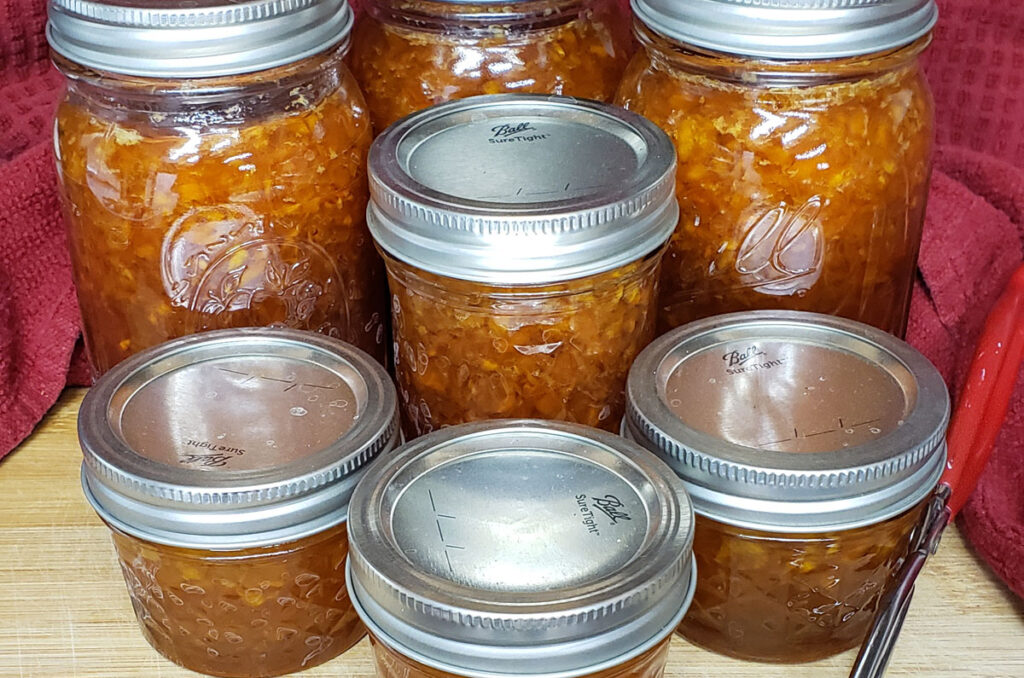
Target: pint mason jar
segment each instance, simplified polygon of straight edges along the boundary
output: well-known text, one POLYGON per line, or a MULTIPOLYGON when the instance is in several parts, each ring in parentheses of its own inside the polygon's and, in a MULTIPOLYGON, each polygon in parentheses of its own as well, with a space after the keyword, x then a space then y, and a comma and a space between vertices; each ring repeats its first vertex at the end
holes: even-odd
POLYGON ((628 17, 618 0, 523 0, 503 3, 492 0, 435 0, 411 3, 400 0, 370 0, 356 24, 349 62, 365 94, 373 122, 378 133, 403 116, 448 100, 477 95, 505 93, 552 93, 610 102, 632 51, 628 17))
POLYGON ((629 375, 624 433, 669 463, 683 479, 697 514, 694 554, 699 579, 694 601, 679 630, 688 640, 717 652, 744 659, 769 662, 802 662, 823 658, 858 645, 866 635, 883 596, 918 538, 926 509, 945 466, 945 436, 950 400, 939 372, 916 350, 889 334, 855 321, 804 312, 754 311, 696 321, 660 337, 639 356, 629 375))
POLYGON ((408 117, 375 140, 370 159, 372 201, 367 215, 371 231, 385 259, 391 293, 396 373, 406 434, 413 437, 442 426, 483 419, 518 417, 567 420, 616 431, 623 411, 625 378, 633 358, 653 338, 658 269, 665 242, 674 228, 677 208, 673 196, 674 153, 666 136, 647 120, 606 104, 535 95, 498 95, 453 101, 408 117))
POLYGON ((353 602, 368 628, 379 678, 480 678, 502 675, 536 678, 658 678, 663 674, 670 639, 692 596, 694 571, 690 554, 693 518, 688 498, 671 469, 633 443, 615 435, 579 425, 531 420, 467 423, 430 434, 408 444, 372 466, 352 497, 348 580, 353 602))
POLYGON ((320 332, 353 343, 384 361, 386 290, 382 266, 365 226, 367 190, 365 162, 372 134, 364 100, 343 61, 353 15, 345 0, 260 0, 242 5, 221 0, 193 3, 85 3, 51 0, 49 35, 56 65, 67 77, 67 90, 57 110, 55 140, 59 179, 87 351, 96 375, 140 350, 173 338, 205 330, 244 326, 285 326, 320 332))
POLYGON ((195 672, 237 678, 261 678, 295 672, 331 659, 355 644, 366 633, 351 604, 344 579, 349 497, 369 462, 397 445, 399 435, 397 401, 388 374, 373 358, 351 346, 313 333, 271 328, 221 330, 175 340, 135 355, 105 374, 85 397, 79 417, 79 434, 84 456, 82 479, 86 497, 111 530, 118 559, 143 636, 166 658, 195 672))
POLYGON ((663 265, 660 332, 699 318, 734 311, 777 308, 818 312, 852 318, 900 336, 905 332, 929 186, 933 136, 933 101, 918 58, 929 43, 937 12, 933 0, 876 0, 854 3, 843 0, 786 0, 755 4, 744 0, 635 0, 635 32, 642 46, 627 69, 615 101, 655 121, 672 137, 678 156, 677 191, 681 218, 663 265))

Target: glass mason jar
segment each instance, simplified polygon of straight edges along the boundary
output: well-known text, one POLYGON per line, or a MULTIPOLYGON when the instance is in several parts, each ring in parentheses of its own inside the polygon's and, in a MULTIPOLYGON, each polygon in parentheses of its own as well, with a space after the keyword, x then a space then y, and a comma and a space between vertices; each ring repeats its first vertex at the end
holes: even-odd
POLYGON ((633 49, 626 14, 617 0, 524 0, 516 2, 444 0, 410 3, 400 0, 369 0, 355 27, 349 63, 365 95, 377 133, 405 115, 451 99, 504 92, 561 94, 610 102, 633 49))
POLYGON ((625 378, 633 358, 653 338, 658 265, 677 216, 673 193, 674 152, 666 136, 645 119, 608 105, 540 95, 499 95, 459 100, 410 116, 376 139, 370 157, 371 191, 369 227, 385 258, 392 298, 395 367, 407 436, 420 435, 441 426, 488 418, 527 417, 568 420, 616 431, 623 411, 625 378))
POLYGON ((479 678, 502 675, 536 678, 659 678, 664 670, 670 639, 692 596, 694 577, 690 549, 694 516, 687 496, 673 470, 632 442, 612 434, 576 424, 530 420, 468 423, 438 431, 407 444, 372 467, 352 497, 347 574, 354 605, 369 630, 379 678, 479 678))
POLYGON ((831 656, 862 642, 884 595, 918 537, 926 508, 946 463, 944 436, 949 414, 949 398, 940 374, 921 354, 893 336, 861 323, 824 315, 789 311, 754 311, 696 321, 656 339, 638 358, 629 375, 624 433, 667 461, 683 480, 697 512, 694 554, 699 579, 695 599, 679 630, 689 640, 714 651, 744 659, 769 662, 804 662, 831 656))
POLYGON ((168 339, 210 329, 243 326, 285 326, 318 331, 350 342, 384 360, 386 293, 383 268, 366 229, 364 213, 368 196, 365 163, 372 134, 363 98, 342 61, 352 16, 345 0, 311 0, 300 3, 259 0, 254 11, 220 0, 208 0, 188 9, 179 3, 98 5, 52 0, 49 34, 56 64, 68 78, 67 91, 57 111, 55 142, 62 197, 87 349, 95 374, 101 374, 126 357, 168 339))
POLYGON ((635 0, 636 32, 642 46, 626 71, 616 102, 653 120, 671 136, 678 154, 677 193, 681 217, 663 266, 659 327, 662 332, 695 319, 732 311, 778 308, 819 312, 851 318, 901 336, 905 331, 929 185, 933 136, 933 103, 918 57, 928 44, 937 13, 933 0, 879 0, 852 5, 844 0, 784 0, 756 7, 743 0, 635 0))
POLYGON ((135 355, 105 374, 85 397, 79 418, 84 494, 110 529, 129 595, 144 636, 166 658, 193 671, 218 676, 261 678, 295 672, 331 659, 355 644, 366 633, 349 600, 343 568, 347 554, 348 501, 368 462, 396 446, 399 438, 396 394, 385 370, 366 353, 324 336, 291 329, 224 329, 175 340, 135 355))

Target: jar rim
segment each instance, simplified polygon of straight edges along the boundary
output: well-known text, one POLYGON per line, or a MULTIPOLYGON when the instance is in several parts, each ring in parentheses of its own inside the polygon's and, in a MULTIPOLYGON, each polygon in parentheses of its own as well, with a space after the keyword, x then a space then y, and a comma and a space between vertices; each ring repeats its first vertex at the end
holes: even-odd
POLYGON ((600 102, 543 94, 477 96, 449 102, 407 116, 387 129, 371 146, 369 164, 371 200, 367 210, 367 224, 378 247, 392 256, 418 268, 450 278, 502 285, 543 284, 588 277, 631 263, 662 247, 675 231, 679 207, 674 197, 676 154, 671 141, 661 129, 638 114, 600 102))
POLYGON ((203 0, 186 7, 185 3, 130 0, 113 3, 96 0, 49 0, 46 33, 51 49, 71 62, 97 71, 154 78, 209 78, 259 72, 302 60, 335 47, 347 45, 354 20, 354 13, 346 0, 253 0, 243 3, 233 3, 228 0, 203 0))
POLYGON ((627 412, 622 425, 623 433, 666 461, 682 478, 699 514, 737 526, 793 533, 846 529, 877 522, 907 510, 932 492, 945 468, 946 448, 944 438, 950 411, 949 395, 940 373, 925 357, 903 341, 863 323, 819 314, 794 311, 752 311, 717 316, 685 325, 655 340, 635 360, 626 382, 627 412), (732 414, 746 412, 747 420, 723 425, 722 405, 732 414), (786 439, 762 436, 781 433, 786 439))
POLYGON ((85 496, 104 520, 129 535, 170 546, 219 549, 256 547, 293 540, 345 521, 352 492, 367 465, 381 453, 396 446, 399 438, 397 396, 387 372, 371 357, 355 347, 319 334, 282 328, 241 328, 206 332, 160 344, 119 363, 101 377, 84 398, 78 417, 78 435, 83 454, 81 478, 85 496), (254 415, 265 422, 259 426, 248 426, 254 415))
POLYGON ((886 52, 914 43, 931 32, 938 20, 938 10, 934 0, 710 0, 630 0, 637 21, 669 40, 718 53, 748 58, 782 61, 804 61, 827 60, 886 52))

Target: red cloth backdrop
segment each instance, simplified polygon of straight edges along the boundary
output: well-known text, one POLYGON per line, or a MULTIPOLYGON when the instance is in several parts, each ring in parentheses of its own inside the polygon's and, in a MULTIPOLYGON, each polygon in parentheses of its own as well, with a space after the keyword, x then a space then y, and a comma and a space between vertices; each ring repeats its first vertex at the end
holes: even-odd
MULTIPOLYGON (((1021 262, 1024 231, 1024 3, 983 0, 939 0, 941 18, 925 63, 936 97, 938 150, 908 338, 939 366, 954 390, 958 388, 984 316, 1014 268, 1021 262)), ((88 378, 81 355, 77 311, 58 202, 52 145, 51 118, 62 80, 50 65, 44 36, 45 0, 0 0, 0 381, 0 457, 13 449, 34 428, 67 384, 84 384, 88 378)), ((1020 596, 1024 596, 1024 440, 1024 386, 1018 385, 1013 405, 989 467, 962 518, 963 528, 980 553, 1020 596)))

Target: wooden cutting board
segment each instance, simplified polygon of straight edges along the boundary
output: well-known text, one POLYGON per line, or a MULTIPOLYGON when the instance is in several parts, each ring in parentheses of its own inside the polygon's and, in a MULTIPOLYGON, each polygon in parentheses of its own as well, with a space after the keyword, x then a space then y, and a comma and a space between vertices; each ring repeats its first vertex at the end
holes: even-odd
MULTIPOLYGON (((77 410, 85 390, 68 390, 33 436, 0 464, 0 678, 182 678, 199 675, 172 665, 149 647, 139 632, 106 529, 82 497, 79 481, 80 454, 75 433, 77 410)), ((950 529, 938 554, 928 563, 887 675, 893 678, 1024 678, 1024 604, 1007 590, 966 547, 957 529, 950 529)), ((793 666, 759 665, 727 659, 693 647, 677 637, 673 643, 666 676, 670 678, 847 678, 853 652, 812 664, 793 666)), ((370 678, 374 675, 370 648, 365 640, 344 656, 297 675, 309 678, 345 677, 370 678)))

